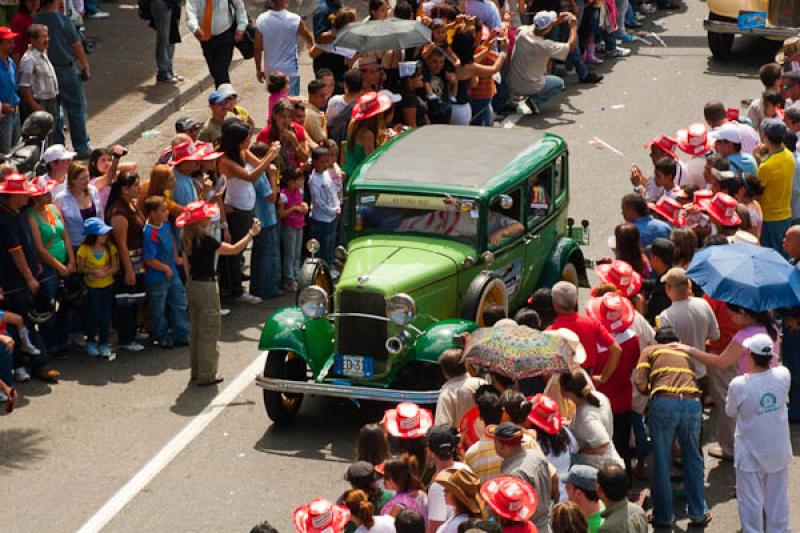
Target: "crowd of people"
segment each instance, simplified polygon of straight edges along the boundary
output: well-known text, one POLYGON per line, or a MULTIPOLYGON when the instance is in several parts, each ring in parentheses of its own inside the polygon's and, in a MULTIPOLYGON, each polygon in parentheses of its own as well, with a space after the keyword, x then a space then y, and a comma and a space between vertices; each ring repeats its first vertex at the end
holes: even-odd
MULTIPOLYGON (((252 306, 297 289, 304 242, 311 236, 319 242, 319 257, 333 265, 335 247, 346 239, 341 218, 347 179, 370 154, 395 135, 430 123, 493 126, 495 114, 522 98, 533 112, 563 88, 566 73, 574 68, 581 82, 600 81, 585 65, 628 54, 617 42, 631 39, 625 28, 639 24, 635 12, 656 9, 652 4, 629 1, 571 2, 570 10, 544 1, 495 4, 493 0, 466 0, 460 3, 370 0, 369 20, 417 17, 431 27, 433 43, 412 49, 350 54, 331 45, 338 32, 357 19, 354 10, 335 0, 319 0, 311 29, 280 0, 254 22, 256 79, 266 83, 269 110, 263 129, 244 106, 227 76, 233 47, 247 36, 248 25, 242 2, 188 2, 188 26, 199 40, 214 81, 207 119, 179 118, 171 141, 147 173, 127 160, 124 146, 92 150, 85 129, 85 104, 79 79, 90 75, 80 38, 57 0, 23 0, 27 26, 0 27, 0 102, 0 153, 15 144, 22 116, 43 108, 57 117, 51 145, 43 154, 46 174, 26 177, 11 165, 0 166, 0 397, 10 411, 19 395, 15 384, 34 378, 56 383, 60 374, 52 363, 76 347, 92 358, 112 359, 116 352, 189 346, 192 381, 199 386, 216 385, 223 294, 252 306), (314 60, 315 77, 305 83, 307 98, 300 97, 297 39, 304 39, 314 60), (59 106, 67 117, 74 151, 65 148, 59 106)), ((521 532, 646 531, 648 526, 672 527, 674 498, 685 499, 690 524, 703 528, 713 520, 705 499, 704 462, 700 444, 704 407, 711 407, 717 444, 708 456, 734 464, 740 521, 744 531, 788 531, 789 420, 800 421, 800 389, 790 387, 790 372, 800 372, 800 309, 757 310, 712 299, 693 284, 686 271, 697 250, 741 241, 774 249, 795 263, 800 259, 800 105, 800 38, 792 38, 759 73, 764 89, 743 113, 712 100, 693 123, 671 135, 659 134, 647 144, 653 172, 631 167, 632 191, 621 199, 622 222, 609 240, 610 254, 595 267, 597 281, 581 314, 577 288, 565 282, 537 291, 512 320, 503 309, 487 309, 483 322, 498 329, 513 324, 572 333, 575 369, 570 373, 515 382, 468 366, 463 350, 446 350, 439 359, 445 383, 435 412, 404 402, 358 432, 358 457, 345 474, 352 487, 334 502, 321 498, 295 509, 293 520, 298 532, 521 532), (637 479, 650 491, 631 491, 637 479)), ((170 50, 159 31, 158 80, 177 84, 170 50)), ((152 0, 154 25, 169 19, 162 11, 168 2, 152 0)), ((253 531, 272 531, 265 523, 253 531)))

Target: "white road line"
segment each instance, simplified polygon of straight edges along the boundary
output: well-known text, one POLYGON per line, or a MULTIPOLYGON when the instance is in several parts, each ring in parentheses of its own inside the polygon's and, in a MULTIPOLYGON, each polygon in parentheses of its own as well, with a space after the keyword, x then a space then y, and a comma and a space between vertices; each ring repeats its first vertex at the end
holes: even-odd
POLYGON ((79 533, 95 533, 101 530, 140 492, 193 440, 237 397, 248 387, 252 385, 254 377, 263 367, 267 352, 263 352, 246 368, 221 392, 217 395, 205 409, 197 415, 146 464, 111 498, 79 529, 79 533))

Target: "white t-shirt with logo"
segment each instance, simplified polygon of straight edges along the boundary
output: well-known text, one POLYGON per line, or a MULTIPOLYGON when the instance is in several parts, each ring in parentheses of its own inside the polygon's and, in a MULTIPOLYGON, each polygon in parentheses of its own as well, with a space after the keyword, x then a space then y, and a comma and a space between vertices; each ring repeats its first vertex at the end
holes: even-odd
POLYGON ((726 404, 726 412, 728 416, 736 418, 734 467, 742 471, 753 472, 774 473, 787 468, 792 459, 792 453, 787 406, 791 377, 789 370, 783 366, 776 366, 765 372, 737 376, 730 382, 726 404))

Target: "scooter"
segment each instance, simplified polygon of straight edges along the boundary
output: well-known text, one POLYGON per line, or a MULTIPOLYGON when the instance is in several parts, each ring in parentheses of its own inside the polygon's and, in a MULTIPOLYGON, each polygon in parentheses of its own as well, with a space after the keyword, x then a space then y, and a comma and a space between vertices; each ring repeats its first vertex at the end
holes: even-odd
POLYGON ((27 117, 21 128, 21 138, 8 154, 0 154, 3 162, 14 165, 19 173, 27 174, 31 177, 42 175, 47 172, 42 156, 48 145, 48 137, 54 127, 54 118, 46 111, 36 111, 27 117))

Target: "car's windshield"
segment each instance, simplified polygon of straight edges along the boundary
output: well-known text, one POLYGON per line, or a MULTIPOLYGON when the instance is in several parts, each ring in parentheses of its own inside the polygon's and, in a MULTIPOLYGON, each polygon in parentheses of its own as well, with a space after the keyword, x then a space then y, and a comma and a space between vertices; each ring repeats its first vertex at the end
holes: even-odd
POLYGON ((476 201, 456 198, 448 195, 429 196, 376 192, 366 192, 358 195, 358 202, 356 206, 356 221, 354 229, 356 234, 378 231, 398 233, 416 233, 443 236, 474 244, 477 236, 479 217, 479 206, 476 201))

